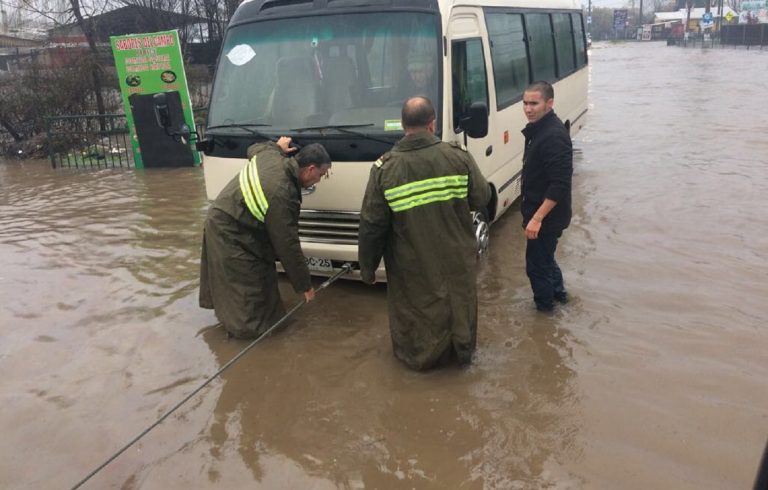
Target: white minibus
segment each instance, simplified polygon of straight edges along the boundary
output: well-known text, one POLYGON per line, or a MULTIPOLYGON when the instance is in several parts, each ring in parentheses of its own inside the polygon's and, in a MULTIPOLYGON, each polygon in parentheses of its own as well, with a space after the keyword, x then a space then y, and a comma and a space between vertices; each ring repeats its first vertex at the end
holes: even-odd
POLYGON ((587 50, 583 16, 579 2, 565 0, 245 0, 238 8, 228 26, 216 70, 205 131, 197 146, 204 154, 204 172, 208 197, 213 200, 228 181, 244 166, 247 146, 287 134, 300 146, 316 141, 327 147, 334 164, 329 177, 304 197, 300 222, 301 244, 313 272, 325 276, 345 262, 356 262, 359 212, 372 163, 404 135, 399 121, 402 102, 411 95, 426 95, 433 101, 437 114, 437 135, 443 140, 464 143, 493 188, 494 197, 486 212, 475 217, 479 252, 488 244, 488 225, 498 218, 519 196, 524 141, 521 132, 526 123, 521 103, 523 90, 533 80, 548 80, 555 86, 555 110, 573 134, 583 126, 587 109, 587 50))

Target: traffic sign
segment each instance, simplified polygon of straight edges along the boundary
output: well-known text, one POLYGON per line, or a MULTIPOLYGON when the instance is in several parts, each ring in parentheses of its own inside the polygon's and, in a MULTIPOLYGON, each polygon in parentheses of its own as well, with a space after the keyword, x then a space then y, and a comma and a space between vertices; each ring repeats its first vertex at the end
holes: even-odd
POLYGON ((614 29, 617 30, 625 29, 627 25, 628 11, 627 9, 614 9, 614 19, 613 17, 614 23, 614 29))

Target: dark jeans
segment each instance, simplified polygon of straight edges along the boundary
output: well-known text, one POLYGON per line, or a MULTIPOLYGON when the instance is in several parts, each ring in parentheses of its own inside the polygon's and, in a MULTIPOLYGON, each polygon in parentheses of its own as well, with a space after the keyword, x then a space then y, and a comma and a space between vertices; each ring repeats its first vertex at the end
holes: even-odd
POLYGON ((538 309, 548 311, 553 309, 555 299, 562 302, 566 301, 566 292, 564 288, 562 273, 554 257, 558 241, 563 232, 539 234, 537 239, 527 240, 526 255, 526 272, 529 278, 534 295, 534 300, 538 309))

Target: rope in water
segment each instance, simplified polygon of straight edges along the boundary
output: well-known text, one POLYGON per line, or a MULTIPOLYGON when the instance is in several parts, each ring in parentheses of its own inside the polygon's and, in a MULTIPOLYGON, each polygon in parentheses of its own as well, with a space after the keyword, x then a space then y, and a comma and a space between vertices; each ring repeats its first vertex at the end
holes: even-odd
MULTIPOLYGON (((306 299, 296 305, 266 331, 253 341, 203 383, 165 413, 156 421, 140 433, 124 446, 71 488, 75 490, 79 488, 133 445, 144 436, 161 423, 176 410, 180 407, 236 362, 251 349, 255 345, 288 319, 292 315, 306 304, 306 299)), ((329 278, 318 287, 316 293, 327 287, 344 274, 350 272, 352 268, 351 264, 345 263, 338 272, 329 278)))

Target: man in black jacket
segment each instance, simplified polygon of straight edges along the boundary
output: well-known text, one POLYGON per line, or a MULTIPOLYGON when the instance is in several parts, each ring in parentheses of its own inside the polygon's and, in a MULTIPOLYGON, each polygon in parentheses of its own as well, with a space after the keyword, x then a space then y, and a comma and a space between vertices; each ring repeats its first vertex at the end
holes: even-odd
POLYGON ((566 303, 567 296, 561 271, 555 260, 557 243, 564 229, 568 227, 571 217, 571 182, 573 170, 571 141, 569 131, 553 111, 554 93, 553 86, 544 80, 532 83, 524 92, 523 101, 525 114, 529 122, 522 131, 525 138, 522 178, 522 199, 521 210, 527 242, 526 253, 526 271, 531 284, 537 309, 541 311, 552 311, 555 301, 566 303))

